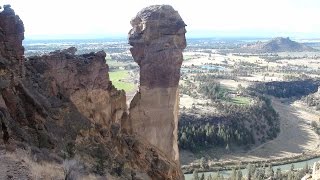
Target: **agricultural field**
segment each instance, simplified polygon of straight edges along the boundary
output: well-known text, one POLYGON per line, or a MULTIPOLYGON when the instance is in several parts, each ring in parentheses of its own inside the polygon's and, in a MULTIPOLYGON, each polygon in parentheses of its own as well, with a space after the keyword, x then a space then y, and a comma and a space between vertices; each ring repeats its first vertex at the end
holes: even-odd
POLYGON ((127 92, 131 92, 131 91, 135 90, 136 86, 129 78, 130 78, 130 72, 126 70, 121 70, 117 71, 109 72, 110 80, 111 80, 113 85, 118 89, 121 89, 127 92))

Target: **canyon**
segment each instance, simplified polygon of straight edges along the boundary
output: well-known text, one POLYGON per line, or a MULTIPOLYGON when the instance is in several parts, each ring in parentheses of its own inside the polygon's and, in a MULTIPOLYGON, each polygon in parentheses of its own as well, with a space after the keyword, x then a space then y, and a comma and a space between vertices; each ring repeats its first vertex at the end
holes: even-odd
MULTIPOLYGON (((77 49, 72 47, 63 50, 59 50, 40 56, 34 56, 24 59, 24 50, 22 43, 24 36, 24 27, 23 22, 7 4, 0 14, 0 119, 1 124, 0 137, 0 148, 15 153, 23 151, 30 155, 36 163, 51 162, 60 167, 68 159, 75 160, 85 168, 81 170, 72 170, 64 176, 72 176, 81 179, 94 172, 109 179, 184 179, 180 166, 177 139, 178 110, 179 98, 178 84, 180 76, 180 68, 183 59, 182 52, 186 46, 185 33, 185 24, 178 13, 171 6, 165 5, 150 6, 140 11, 131 22, 133 28, 129 34, 129 41, 134 59, 141 68, 140 88, 127 109, 125 92, 114 87, 108 76, 109 69, 105 59, 106 53, 102 51, 79 55, 76 54, 77 49)), ((25 163, 26 169, 32 179, 36 173, 32 171, 31 164, 25 163)), ((7 178, 17 178, 22 177, 15 174, 7 174, 7 178)), ((49 176, 43 173, 43 177, 49 176)), ((61 170, 62 174, 66 172, 61 170)))

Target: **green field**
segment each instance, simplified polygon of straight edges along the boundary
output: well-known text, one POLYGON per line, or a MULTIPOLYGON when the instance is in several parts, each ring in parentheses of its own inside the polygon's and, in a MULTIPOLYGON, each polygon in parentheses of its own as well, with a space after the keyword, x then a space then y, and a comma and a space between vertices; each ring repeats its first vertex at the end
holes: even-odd
POLYGON ((129 77, 128 71, 124 70, 119 70, 121 71, 109 72, 110 81, 111 80, 113 85, 118 89, 122 89, 127 92, 134 90, 135 87, 134 84, 135 83, 123 82, 123 80, 129 77))
POLYGON ((186 61, 194 59, 194 57, 190 55, 184 55, 183 57, 184 61, 186 61))
POLYGON ((249 105, 250 103, 250 98, 246 97, 238 96, 239 97, 235 97, 231 99, 231 102, 235 104, 242 105, 249 105))

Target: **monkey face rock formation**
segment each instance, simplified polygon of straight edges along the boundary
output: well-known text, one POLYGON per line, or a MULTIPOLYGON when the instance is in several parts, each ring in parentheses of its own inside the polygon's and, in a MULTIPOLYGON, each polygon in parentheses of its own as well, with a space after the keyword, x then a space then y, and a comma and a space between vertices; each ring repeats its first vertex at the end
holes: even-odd
POLYGON ((185 30, 186 25, 178 13, 171 6, 165 5, 154 5, 146 8, 140 11, 137 15, 131 22, 132 28, 129 34, 129 43, 132 47, 131 52, 135 61, 140 67, 140 85, 139 90, 133 99, 130 105, 129 124, 129 129, 147 139, 149 142, 157 147, 173 160, 179 161, 179 154, 177 142, 178 117, 179 103, 179 94, 178 87, 180 75, 180 69, 183 59, 182 51, 186 47, 185 30))

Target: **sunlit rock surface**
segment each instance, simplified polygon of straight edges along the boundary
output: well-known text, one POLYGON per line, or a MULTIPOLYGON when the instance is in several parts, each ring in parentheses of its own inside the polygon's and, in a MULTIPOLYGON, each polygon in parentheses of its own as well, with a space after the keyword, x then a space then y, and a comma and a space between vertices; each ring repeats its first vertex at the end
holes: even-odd
POLYGON ((147 139, 151 143, 167 154, 173 160, 179 161, 179 154, 177 140, 179 101, 179 92, 178 87, 180 75, 180 69, 183 59, 182 52, 186 46, 185 32, 185 24, 178 12, 174 10, 171 6, 165 5, 157 5, 148 7, 140 11, 137 15, 131 22, 132 28, 129 33, 129 43, 132 47, 131 52, 135 61, 140 67, 140 85, 139 90, 133 99, 130 105, 130 110, 128 127, 132 131, 147 139))

